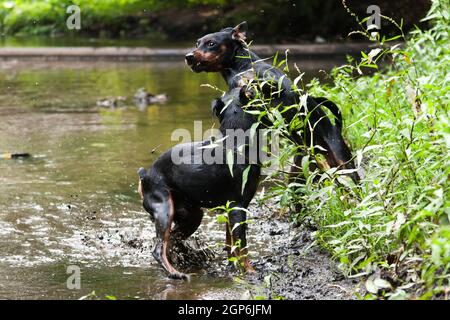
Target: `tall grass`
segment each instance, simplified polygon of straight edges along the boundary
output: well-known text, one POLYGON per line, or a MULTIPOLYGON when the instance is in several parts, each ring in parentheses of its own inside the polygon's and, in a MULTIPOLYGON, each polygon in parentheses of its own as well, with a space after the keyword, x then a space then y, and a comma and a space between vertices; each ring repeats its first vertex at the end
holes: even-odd
MULTIPOLYGON (((292 182, 275 174, 268 178, 275 184, 270 195, 278 195, 283 206, 293 208, 298 203, 302 209, 293 212, 291 218, 300 223, 310 222, 316 226, 315 237, 320 245, 329 250, 338 261, 342 270, 350 277, 363 277, 368 294, 364 298, 448 298, 450 257, 450 154, 450 90, 449 1, 434 0, 426 19, 432 21, 432 27, 427 31, 415 30, 401 46, 390 41, 399 39, 378 39, 376 48, 356 61, 349 58, 349 64, 334 69, 329 76, 333 84, 322 84, 316 79, 305 85, 309 95, 326 97, 335 102, 342 110, 345 122, 344 133, 353 149, 356 163, 365 170, 365 176, 358 186, 343 175, 344 171, 333 169, 308 172, 309 162, 321 162, 309 147, 302 161, 306 183, 292 182)), ((261 114, 275 120, 272 129, 287 134, 289 130, 299 130, 306 125, 297 119, 287 126, 283 121, 275 121, 284 110, 266 109, 261 114)), ((291 156, 300 151, 291 143, 285 142, 279 161, 282 166, 290 165, 291 156)), ((301 89, 301 76, 295 80, 295 89, 301 89)))

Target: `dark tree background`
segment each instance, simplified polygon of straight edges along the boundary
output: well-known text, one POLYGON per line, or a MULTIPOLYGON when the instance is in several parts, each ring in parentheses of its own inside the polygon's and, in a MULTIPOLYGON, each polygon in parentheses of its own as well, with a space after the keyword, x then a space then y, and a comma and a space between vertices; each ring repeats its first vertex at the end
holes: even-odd
MULTIPOLYGON (((337 41, 346 39, 349 32, 358 28, 356 21, 347 11, 340 0, 218 0, 110 0, 106 1, 74 0, 69 1, 53 0, 40 1, 28 0, 20 0, 10 1, 0 0, 0 24, 2 35, 31 35, 35 34, 56 35, 68 35, 65 23, 67 16, 65 10, 68 5, 75 4, 80 5, 82 17, 82 28, 78 34, 90 36, 135 38, 150 37, 181 41, 190 39, 208 31, 213 31, 228 26, 232 26, 244 20, 249 21, 250 33, 258 39, 258 43, 314 41, 318 36, 329 41, 337 41)), ((389 16, 399 22, 403 19, 404 30, 408 31, 424 17, 430 6, 430 0, 346 0, 347 6, 362 19, 367 16, 366 10, 369 5, 374 4, 379 6, 383 15, 389 16)), ((399 33, 392 25, 383 20, 382 33, 391 35, 399 33)))
MULTIPOLYGON (((338 40, 347 39, 349 31, 359 29, 356 20, 347 11, 340 0, 273 0, 269 1, 235 1, 234 3, 222 6, 202 6, 191 8, 174 8, 162 11, 150 16, 160 31, 174 38, 196 35, 209 30, 216 30, 225 26, 232 26, 242 20, 248 21, 251 33, 261 42, 287 42, 303 40, 312 41, 318 36, 330 40, 338 40)), ((379 6, 382 14, 391 17, 399 23, 403 18, 403 26, 406 32, 415 26, 425 15, 430 6, 430 0, 374 0, 368 1, 352 0, 347 2, 347 7, 362 19, 367 16, 366 10, 369 5, 374 4, 379 6)), ((391 23, 382 19, 382 33, 391 35, 399 33, 391 23)), ((354 35, 352 39, 358 39, 354 35)))

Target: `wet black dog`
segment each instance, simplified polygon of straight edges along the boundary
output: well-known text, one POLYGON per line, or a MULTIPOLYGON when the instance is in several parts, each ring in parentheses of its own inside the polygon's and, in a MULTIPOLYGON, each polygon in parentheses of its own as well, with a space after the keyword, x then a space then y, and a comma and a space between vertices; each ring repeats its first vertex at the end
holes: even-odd
MULTIPOLYGON (((247 29, 247 24, 243 22, 234 28, 226 28, 218 32, 205 35, 196 42, 196 49, 186 55, 186 62, 194 72, 220 72, 230 89, 255 80, 261 82, 272 81, 275 85, 277 92, 279 84, 281 89, 272 96, 271 107, 280 105, 287 106, 298 104, 300 97, 298 93, 292 90, 292 82, 283 72, 261 60, 257 55, 249 50, 245 42, 247 29)), ((324 155, 330 167, 338 167, 342 169, 354 169, 353 157, 341 133, 342 125, 342 117, 338 107, 332 102, 324 98, 314 98, 308 95, 306 103, 307 111, 291 108, 282 114, 287 122, 291 122, 296 117, 305 118, 299 114, 310 113, 309 122, 301 136, 296 132, 292 132, 290 137, 297 145, 316 146, 315 152, 324 155), (321 107, 327 107, 333 114, 335 118, 334 125, 321 107)), ((349 175, 356 183, 359 179, 359 175, 355 172, 349 175)), ((297 156, 294 161, 297 166, 301 163, 301 156, 297 156)))
MULTIPOLYGON (((251 162, 248 153, 240 153, 241 149, 250 150, 250 140, 248 136, 244 137, 238 135, 251 128, 256 121, 255 117, 241 109, 247 104, 252 93, 244 87, 234 89, 212 103, 213 111, 220 119, 220 130, 224 138, 213 142, 209 140, 177 145, 163 154, 157 159, 148 171, 141 167, 138 172, 140 180, 139 189, 145 210, 150 213, 151 217, 155 224, 157 236, 160 240, 153 252, 155 259, 168 271, 171 278, 186 279, 186 275, 178 271, 173 267, 168 258, 168 247, 171 240, 185 239, 194 233, 200 225, 203 215, 202 208, 212 208, 225 205, 228 201, 232 201, 232 207, 236 207, 229 215, 229 224, 227 228, 227 245, 228 251, 239 239, 242 250, 232 251, 235 255, 244 259, 244 265, 249 272, 253 270, 249 261, 246 257, 246 212, 238 208, 247 208, 257 189, 260 175, 260 168, 257 157, 255 162, 251 162), (230 152, 233 156, 232 175, 227 160, 230 152), (249 166, 247 178, 243 186, 244 172, 249 166), (215 158, 219 161, 210 161, 215 158)), ((258 140, 251 139, 255 144, 258 140)), ((251 133, 259 130, 250 130, 251 133)))

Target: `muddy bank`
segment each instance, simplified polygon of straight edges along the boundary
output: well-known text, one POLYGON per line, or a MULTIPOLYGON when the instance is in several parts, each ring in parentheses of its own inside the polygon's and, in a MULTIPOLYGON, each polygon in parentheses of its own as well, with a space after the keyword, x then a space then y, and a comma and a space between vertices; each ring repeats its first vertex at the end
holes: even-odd
MULTIPOLYGON (((192 237, 183 244, 172 248, 171 253, 172 259, 179 269, 192 274, 192 281, 220 278, 234 283, 231 287, 218 291, 213 291, 209 294, 198 296, 199 299, 253 299, 263 297, 267 299, 354 299, 357 292, 361 293, 361 286, 358 280, 346 279, 338 269, 335 263, 328 254, 315 245, 312 231, 302 227, 295 227, 289 223, 287 217, 278 215, 279 208, 276 203, 270 202, 260 206, 254 203, 248 208, 252 213, 252 222, 249 228, 249 236, 250 254, 257 273, 253 275, 242 275, 228 263, 223 246, 225 233, 222 227, 217 224, 212 214, 206 215, 201 227, 192 237)), ((107 252, 120 265, 160 268, 160 278, 166 278, 166 274, 156 263, 151 254, 154 242, 153 224, 149 222, 139 228, 128 227, 122 228, 111 228, 103 225, 102 231, 93 234, 85 233, 81 239, 82 243, 89 251, 96 250, 107 252)), ((181 282, 167 279, 169 288, 175 289, 181 282)), ((160 299, 171 298, 161 294, 152 298, 160 299)), ((99 230, 98 226, 91 231, 99 230)), ((190 285, 186 282, 182 287, 190 285)))
POLYGON ((263 292, 266 297, 273 299, 280 297, 284 299, 355 299, 355 293, 360 291, 359 281, 346 279, 338 269, 336 264, 331 258, 329 254, 317 246, 314 242, 313 230, 303 227, 295 227, 289 223, 286 215, 278 216, 279 207, 274 203, 270 203, 261 208, 253 206, 252 210, 255 214, 255 222, 252 226, 252 233, 265 238, 268 246, 268 254, 255 258, 255 266, 258 271, 257 279, 251 282, 256 283, 265 283, 263 292))

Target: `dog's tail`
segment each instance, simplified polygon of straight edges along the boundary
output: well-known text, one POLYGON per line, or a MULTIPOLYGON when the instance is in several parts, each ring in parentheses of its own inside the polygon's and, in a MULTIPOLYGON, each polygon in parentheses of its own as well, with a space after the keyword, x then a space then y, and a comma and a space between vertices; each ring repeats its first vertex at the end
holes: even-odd
MULTIPOLYGON (((345 169, 355 169, 355 165, 351 151, 344 139, 341 133, 343 124, 342 114, 339 108, 335 103, 324 97, 313 97, 316 103, 329 109, 335 118, 335 133, 331 139, 325 134, 324 139, 327 145, 326 149, 329 150, 326 156, 328 164, 337 167, 341 166, 345 169)), ((351 172, 349 175, 354 182, 358 184, 363 176, 363 172, 351 172)))
POLYGON ((339 129, 339 131, 341 131, 343 122, 341 112, 338 106, 333 102, 326 98, 322 97, 313 97, 313 98, 318 104, 327 108, 331 111, 335 119, 335 124, 339 129))

